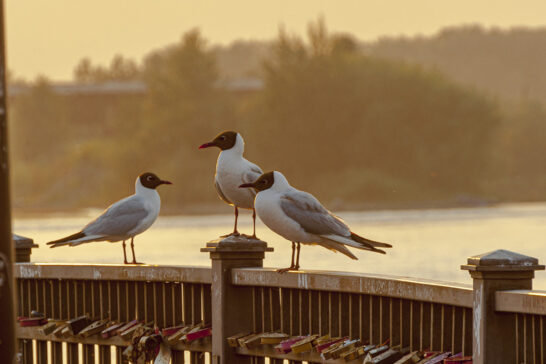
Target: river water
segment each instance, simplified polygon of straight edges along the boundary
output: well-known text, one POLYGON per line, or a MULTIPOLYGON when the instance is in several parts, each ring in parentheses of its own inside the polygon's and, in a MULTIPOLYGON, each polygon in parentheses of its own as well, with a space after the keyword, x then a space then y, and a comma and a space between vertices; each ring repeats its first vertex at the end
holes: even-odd
MULTIPOLYGON (((301 269, 375 273, 467 283, 471 282, 468 272, 460 270, 460 265, 466 263, 467 257, 499 249, 506 249, 538 258, 543 265, 546 261, 546 203, 534 204, 509 204, 492 207, 415 210, 397 210, 354 212, 341 212, 337 214, 346 221, 354 232, 371 239, 391 243, 393 247, 386 256, 350 248, 360 260, 356 261, 317 246, 302 246, 300 262, 301 269)), ((161 216, 150 229, 135 239, 137 260, 150 264, 187 265, 209 266, 209 255, 199 252, 206 242, 232 230, 233 215, 202 215, 198 216, 161 216)), ((121 263, 123 259, 121 243, 102 242, 85 244, 75 247, 48 248, 44 243, 76 232, 101 212, 96 210, 72 216, 47 216, 40 218, 14 219, 14 232, 33 238, 41 247, 33 250, 32 261, 54 263, 121 263)), ((285 267, 290 264, 291 244, 266 228, 262 223, 257 224, 257 235, 276 250, 272 253, 266 253, 265 267, 285 267)), ((251 215, 239 214, 240 232, 251 233, 251 215)), ((534 289, 546 289, 546 273, 538 271, 534 283, 534 289)))

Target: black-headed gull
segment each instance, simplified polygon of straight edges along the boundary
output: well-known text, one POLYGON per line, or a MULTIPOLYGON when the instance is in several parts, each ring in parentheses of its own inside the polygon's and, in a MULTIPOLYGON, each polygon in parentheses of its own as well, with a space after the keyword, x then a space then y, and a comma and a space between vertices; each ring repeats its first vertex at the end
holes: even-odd
POLYGON ((144 173, 137 177, 135 184, 135 194, 125 198, 111 205, 97 218, 89 223, 79 232, 61 239, 47 243, 52 248, 66 245, 75 246, 85 243, 101 241, 105 241, 114 242, 123 241, 124 263, 128 264, 126 256, 126 240, 131 239, 131 247, 133 256, 133 260, 132 264, 141 264, 136 261, 134 250, 134 237, 148 229, 155 221, 159 214, 161 204, 159 195, 156 188, 163 184, 171 184, 171 182, 162 180, 152 173, 144 173))
POLYGON ((263 172, 258 166, 250 162, 243 157, 244 149, 244 141, 242 137, 239 133, 232 131, 225 131, 217 136, 213 141, 203 144, 198 148, 201 149, 215 146, 221 149, 217 162, 214 183, 218 196, 225 202, 235 207, 235 221, 233 233, 226 235, 227 236, 239 235, 237 228, 238 212, 238 208, 253 209, 253 233, 252 238, 256 238, 256 231, 255 227, 256 213, 254 206, 255 191, 251 189, 243 190, 238 187, 243 183, 247 183, 255 181, 263 172))
POLYGON ((265 225, 278 234, 292 242, 292 258, 290 267, 277 271, 282 272, 299 269, 300 244, 320 245, 328 249, 340 252, 353 259, 358 259, 345 245, 378 253, 385 254, 385 252, 377 247, 390 249, 391 245, 370 240, 353 233, 343 221, 325 208, 321 204, 314 196, 306 192, 298 190, 290 185, 282 173, 275 171, 264 174, 252 183, 245 183, 239 186, 245 188, 251 188, 257 191, 257 195, 255 199, 255 208, 258 215, 265 225), (294 262, 294 254, 297 246, 296 262, 294 262))

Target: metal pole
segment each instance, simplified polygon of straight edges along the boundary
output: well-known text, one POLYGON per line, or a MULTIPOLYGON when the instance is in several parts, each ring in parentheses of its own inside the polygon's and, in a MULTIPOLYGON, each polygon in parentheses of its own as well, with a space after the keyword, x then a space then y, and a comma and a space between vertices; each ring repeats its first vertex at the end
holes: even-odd
POLYGON ((11 218, 9 184, 8 155, 7 141, 6 76, 5 39, 4 16, 4 1, 0 0, 0 265, 3 266, 2 273, 4 279, 0 287, 0 357, 4 363, 16 363, 15 357, 17 341, 15 335, 15 315, 14 308, 15 296, 14 283, 12 274, 13 251, 13 245, 11 233, 11 218))

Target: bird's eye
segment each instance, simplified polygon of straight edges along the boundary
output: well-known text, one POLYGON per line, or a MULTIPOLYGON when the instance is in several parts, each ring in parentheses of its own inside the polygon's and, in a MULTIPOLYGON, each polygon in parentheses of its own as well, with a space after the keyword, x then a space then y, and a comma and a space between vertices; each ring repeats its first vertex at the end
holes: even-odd
POLYGON ((220 139, 222 140, 226 140, 226 137, 225 136, 221 136, 220 139))
POLYGON ((152 181, 153 180, 153 176, 148 176, 147 179, 148 181, 152 181))
POLYGON ((266 184, 267 182, 267 180, 262 180, 262 184, 266 184))

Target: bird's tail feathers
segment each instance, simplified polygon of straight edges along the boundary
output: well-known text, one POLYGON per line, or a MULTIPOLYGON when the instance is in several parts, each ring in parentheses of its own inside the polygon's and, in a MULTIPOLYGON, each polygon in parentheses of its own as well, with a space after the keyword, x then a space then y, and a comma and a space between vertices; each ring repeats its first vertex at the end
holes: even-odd
POLYGON ((348 248, 343 245, 338 244, 338 242, 330 240, 331 239, 325 239, 321 242, 317 244, 335 252, 339 252, 345 255, 354 260, 358 260, 358 259, 348 248))
POLYGON ((56 247, 68 245, 72 246, 76 246, 80 244, 89 242, 96 241, 101 238, 101 236, 95 235, 87 235, 82 231, 71 235, 54 241, 48 242, 47 245, 51 245, 50 248, 54 248, 56 247))
POLYGON ((360 243, 363 244, 371 245, 373 247, 392 248, 391 244, 379 242, 368 239, 365 238, 358 235, 353 232, 351 232, 351 239, 360 243))
POLYGON ((338 235, 323 235, 322 237, 326 239, 334 241, 338 243, 344 244, 355 248, 374 252, 382 254, 386 254, 386 252, 380 249, 375 248, 375 247, 370 244, 365 243, 361 243, 353 240, 348 237, 346 237, 338 235))

